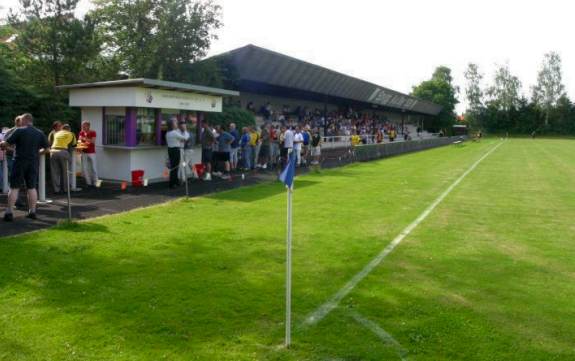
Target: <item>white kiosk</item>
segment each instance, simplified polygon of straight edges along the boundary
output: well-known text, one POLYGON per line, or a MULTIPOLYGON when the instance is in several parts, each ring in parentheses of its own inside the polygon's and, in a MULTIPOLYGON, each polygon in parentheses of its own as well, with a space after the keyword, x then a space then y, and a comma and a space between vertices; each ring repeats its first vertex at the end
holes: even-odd
MULTIPOLYGON (((167 152, 165 145, 165 135, 170 119, 186 120, 190 132, 198 136, 204 112, 222 112, 223 96, 239 96, 239 92, 228 90, 181 83, 141 78, 59 86, 58 88, 69 90, 69 106, 81 108, 81 121, 88 120, 91 124, 91 129, 97 131, 96 146, 98 172, 100 179, 131 182, 133 172, 142 171, 150 183, 163 180, 166 167, 167 152)), ((189 162, 199 163, 201 156, 199 147, 189 162)))

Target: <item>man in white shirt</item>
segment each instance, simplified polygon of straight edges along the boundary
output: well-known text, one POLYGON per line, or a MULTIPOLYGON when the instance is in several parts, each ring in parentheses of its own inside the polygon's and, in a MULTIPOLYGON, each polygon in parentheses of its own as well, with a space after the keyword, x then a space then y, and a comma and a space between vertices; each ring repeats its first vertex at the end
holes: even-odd
POLYGON ((186 129, 186 125, 183 121, 178 123, 177 121, 173 120, 171 124, 171 130, 166 133, 166 141, 168 149, 169 165, 169 172, 170 176, 169 183, 169 188, 175 188, 179 183, 179 174, 180 170, 181 156, 185 142, 189 139, 189 134, 186 129))
POLYGON ((285 167, 289 159, 289 156, 292 151, 294 144, 294 132, 292 131, 290 126, 288 126, 285 131, 283 135, 283 146, 281 150, 282 154, 281 155, 283 164, 282 167, 285 167))
POLYGON ((292 128, 288 127, 285 132, 284 135, 284 148, 288 149, 288 152, 293 148, 294 144, 294 132, 290 129, 292 128))
POLYGON ((296 154, 297 164, 297 166, 300 166, 301 162, 301 157, 302 145, 304 141, 303 134, 302 135, 300 126, 297 126, 293 140, 293 150, 296 154))

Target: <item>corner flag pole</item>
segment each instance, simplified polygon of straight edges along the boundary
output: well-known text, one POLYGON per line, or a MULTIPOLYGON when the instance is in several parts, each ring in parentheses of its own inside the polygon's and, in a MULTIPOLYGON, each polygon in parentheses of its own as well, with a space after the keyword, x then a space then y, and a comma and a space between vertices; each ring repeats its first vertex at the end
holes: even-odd
POLYGON ((280 181, 284 183, 287 189, 287 218, 286 251, 286 304, 285 337, 285 344, 286 348, 289 348, 291 341, 291 265, 292 231, 292 205, 293 185, 295 174, 295 166, 296 158, 294 152, 288 152, 289 156, 287 164, 284 170, 278 177, 280 181))
POLYGON ((293 190, 290 186, 287 189, 287 225, 286 248, 286 302, 285 343, 286 348, 289 348, 291 341, 291 254, 292 232, 292 196, 293 190))

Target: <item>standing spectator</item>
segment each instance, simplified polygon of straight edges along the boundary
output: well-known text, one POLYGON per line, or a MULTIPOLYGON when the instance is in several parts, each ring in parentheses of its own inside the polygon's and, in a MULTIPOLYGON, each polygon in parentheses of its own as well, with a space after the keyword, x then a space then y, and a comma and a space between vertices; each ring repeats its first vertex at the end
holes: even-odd
POLYGON ((315 128, 313 134, 311 138, 311 156, 313 157, 312 164, 316 164, 316 165, 320 163, 321 149, 322 138, 319 131, 319 128, 315 128))
POLYGON ((228 132, 234 137, 234 141, 231 143, 230 148, 230 164, 231 170, 235 170, 237 168, 238 162, 238 156, 240 136, 235 123, 231 123, 229 127, 230 131, 228 132))
POLYGON ((397 134, 395 129, 393 126, 389 132, 389 138, 390 142, 394 142, 395 138, 396 138, 396 134, 397 134))
POLYGON ((51 154, 50 163, 51 174, 54 191, 57 194, 65 193, 68 188, 69 178, 69 166, 71 157, 70 154, 70 149, 76 145, 76 139, 74 134, 72 133, 69 124, 64 124, 61 129, 53 134, 53 142, 50 149, 51 154))
POLYGON ((303 139, 302 150, 302 163, 306 165, 307 165, 308 161, 309 151, 311 138, 311 134, 309 125, 306 125, 306 126, 302 132, 303 139))
POLYGON ((98 178, 95 143, 97 135, 95 131, 90 129, 90 122, 86 120, 81 123, 81 130, 78 137, 79 141, 83 146, 81 157, 83 174, 86 183, 88 187, 93 187, 98 185, 98 178))
POLYGON ((182 179, 186 179, 194 176, 194 166, 192 162, 194 150, 193 149, 196 143, 196 140, 194 132, 189 132, 187 129, 187 122, 185 125, 181 126, 183 130, 184 134, 188 136, 188 139, 184 142, 183 151, 184 161, 186 165, 182 173, 182 179))
POLYGON ((254 169, 257 161, 257 155, 258 157, 257 151, 259 140, 259 135, 255 128, 256 127, 250 127, 250 140, 249 144, 251 148, 252 159, 250 160, 251 168, 252 169, 254 169))
POLYGON ((304 140, 301 130, 300 126, 296 126, 296 130, 293 139, 293 151, 295 151, 296 152, 297 166, 301 166, 301 157, 302 147, 304 140))
POLYGON ((277 126, 273 127, 270 127, 270 161, 272 168, 276 167, 279 154, 279 135, 279 131, 277 127, 277 126))
POLYGON ((166 133, 166 141, 168 149, 169 165, 169 188, 172 189, 179 185, 179 175, 180 171, 181 157, 185 142, 188 140, 189 136, 185 129, 185 121, 181 126, 175 119, 171 124, 171 130, 166 133))
POLYGON ((282 169, 287 164, 289 155, 293 149, 294 145, 294 133, 290 127, 287 127, 283 133, 282 164, 282 169))
POLYGON ((376 135, 376 141, 378 144, 383 142, 384 135, 383 134, 383 130, 381 128, 377 128, 376 135))
MULTIPOLYGON (((15 150, 11 147, 6 147, 5 152, 5 157, 7 162, 8 168, 8 173, 10 174, 11 172, 15 156, 15 150)), ((14 127, 11 128, 7 130, 4 134, 4 140, 8 139, 9 136, 17 130, 17 129, 22 127, 22 123, 21 116, 17 116, 14 120, 14 127)))
POLYGON ((48 135, 48 141, 50 146, 52 146, 54 139, 54 134, 62 129, 62 125, 64 125, 59 121, 54 121, 52 125, 51 130, 48 135))
MULTIPOLYGON (((4 172, 4 163, 7 163, 7 159, 6 152, 2 149, 0 149, 0 190, 1 192, 3 188, 4 172)), ((0 143, 2 143, 5 137, 5 135, 8 130, 8 128, 2 128, 0 132, 0 143)))
POLYGON ((213 152, 213 147, 215 143, 215 138, 213 129, 210 127, 208 122, 204 120, 202 124, 202 129, 200 137, 200 140, 202 148, 202 163, 205 168, 205 173, 204 180, 209 181, 211 180, 211 176, 213 152))
POLYGON ((193 142, 192 136, 187 129, 187 124, 184 118, 183 118, 177 122, 179 134, 183 137, 183 141, 180 146, 180 163, 183 167, 180 167, 178 175, 180 182, 185 182, 187 179, 187 169, 189 169, 188 165, 190 157, 187 156, 186 151, 186 147, 189 146, 188 142, 193 142), (184 162, 185 166, 183 164, 184 162))
POLYGON ((250 139, 251 139, 249 129, 246 127, 242 128, 243 134, 240 140, 240 146, 242 150, 242 156, 243 166, 244 170, 248 170, 251 169, 251 162, 252 156, 251 152, 250 139))
POLYGON ((262 169, 267 169, 267 164, 269 160, 270 151, 271 137, 269 127, 271 127, 267 124, 262 127, 260 138, 261 142, 258 159, 258 167, 262 169))
POLYGON ((224 174, 220 177, 223 179, 230 179, 230 175, 229 175, 231 167, 230 166, 230 159, 231 145, 235 139, 232 134, 226 131, 224 126, 221 125, 218 138, 218 158, 217 156, 219 162, 224 163, 224 174))
POLYGON ((29 211, 27 217, 32 219, 36 219, 37 190, 39 152, 43 151, 49 147, 46 136, 39 130, 33 127, 33 116, 27 113, 21 116, 21 124, 23 127, 15 130, 0 143, 0 147, 5 150, 8 145, 15 146, 15 151, 14 162, 10 176, 10 189, 8 197, 8 204, 4 216, 4 221, 10 222, 13 221, 13 209, 17 200, 20 187, 24 186, 27 190, 29 211))

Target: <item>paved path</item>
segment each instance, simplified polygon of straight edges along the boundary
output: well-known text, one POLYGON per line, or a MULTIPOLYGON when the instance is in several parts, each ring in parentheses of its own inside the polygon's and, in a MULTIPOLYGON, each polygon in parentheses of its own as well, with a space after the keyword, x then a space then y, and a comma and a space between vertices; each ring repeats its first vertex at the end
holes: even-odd
MULTIPOLYGON (((141 188, 130 188, 122 192, 119 184, 105 183, 102 188, 85 190, 72 193, 72 218, 77 219, 85 219, 122 212, 133 209, 162 203, 185 196, 185 186, 169 191, 166 181, 141 188)), ((0 237, 14 235, 50 227, 67 218, 67 204, 65 195, 58 195, 48 194, 47 198, 52 199, 52 203, 39 206, 38 211, 38 220, 33 221, 25 218, 25 209, 17 209, 14 214, 15 218, 13 223, 0 221, 0 237)), ((240 174, 236 174, 232 180, 224 180, 214 177, 213 181, 207 182, 196 180, 190 181, 189 192, 190 196, 198 196, 249 185, 277 180, 277 175, 275 171, 251 171, 243 180, 240 174)), ((350 156, 347 148, 326 149, 323 153, 322 168, 330 168, 342 166, 357 161, 350 156)), ((6 195, 0 193, 0 216, 3 216, 3 209, 6 204, 6 195)), ((298 174, 306 173, 307 169, 298 169, 298 174)), ((385 157, 399 154, 393 154, 385 155, 385 157)), ((77 185, 82 188, 82 183, 77 185)), ((79 182, 81 177, 77 177, 79 182)), ((438 144, 438 146, 447 144, 438 144)))
MULTIPOLYGON (((85 219, 122 212, 133 209, 166 202, 185 196, 185 186, 172 190, 168 189, 167 182, 162 182, 143 188, 130 188, 122 192, 119 184, 104 184, 100 189, 89 189, 72 193, 72 214, 74 219, 85 219)), ((53 200, 50 204, 40 205, 38 209, 38 220, 33 221, 25 218, 25 209, 17 209, 14 213, 14 222, 3 222, 0 218, 0 237, 14 235, 50 227, 57 224, 61 220, 67 218, 67 195, 58 195, 48 194, 47 198, 53 200)), ((232 180, 223 180, 216 177, 210 182, 195 180, 190 181, 189 192, 190 196, 198 196, 258 183, 272 181, 277 178, 276 173, 271 171, 261 172, 254 171, 242 179, 241 175, 235 175, 232 180)), ((4 207, 6 203, 6 195, 0 193, 0 207, 4 207)), ((3 208, 0 213, 3 217, 3 208)), ((82 183, 77 186, 82 187, 82 183)))

